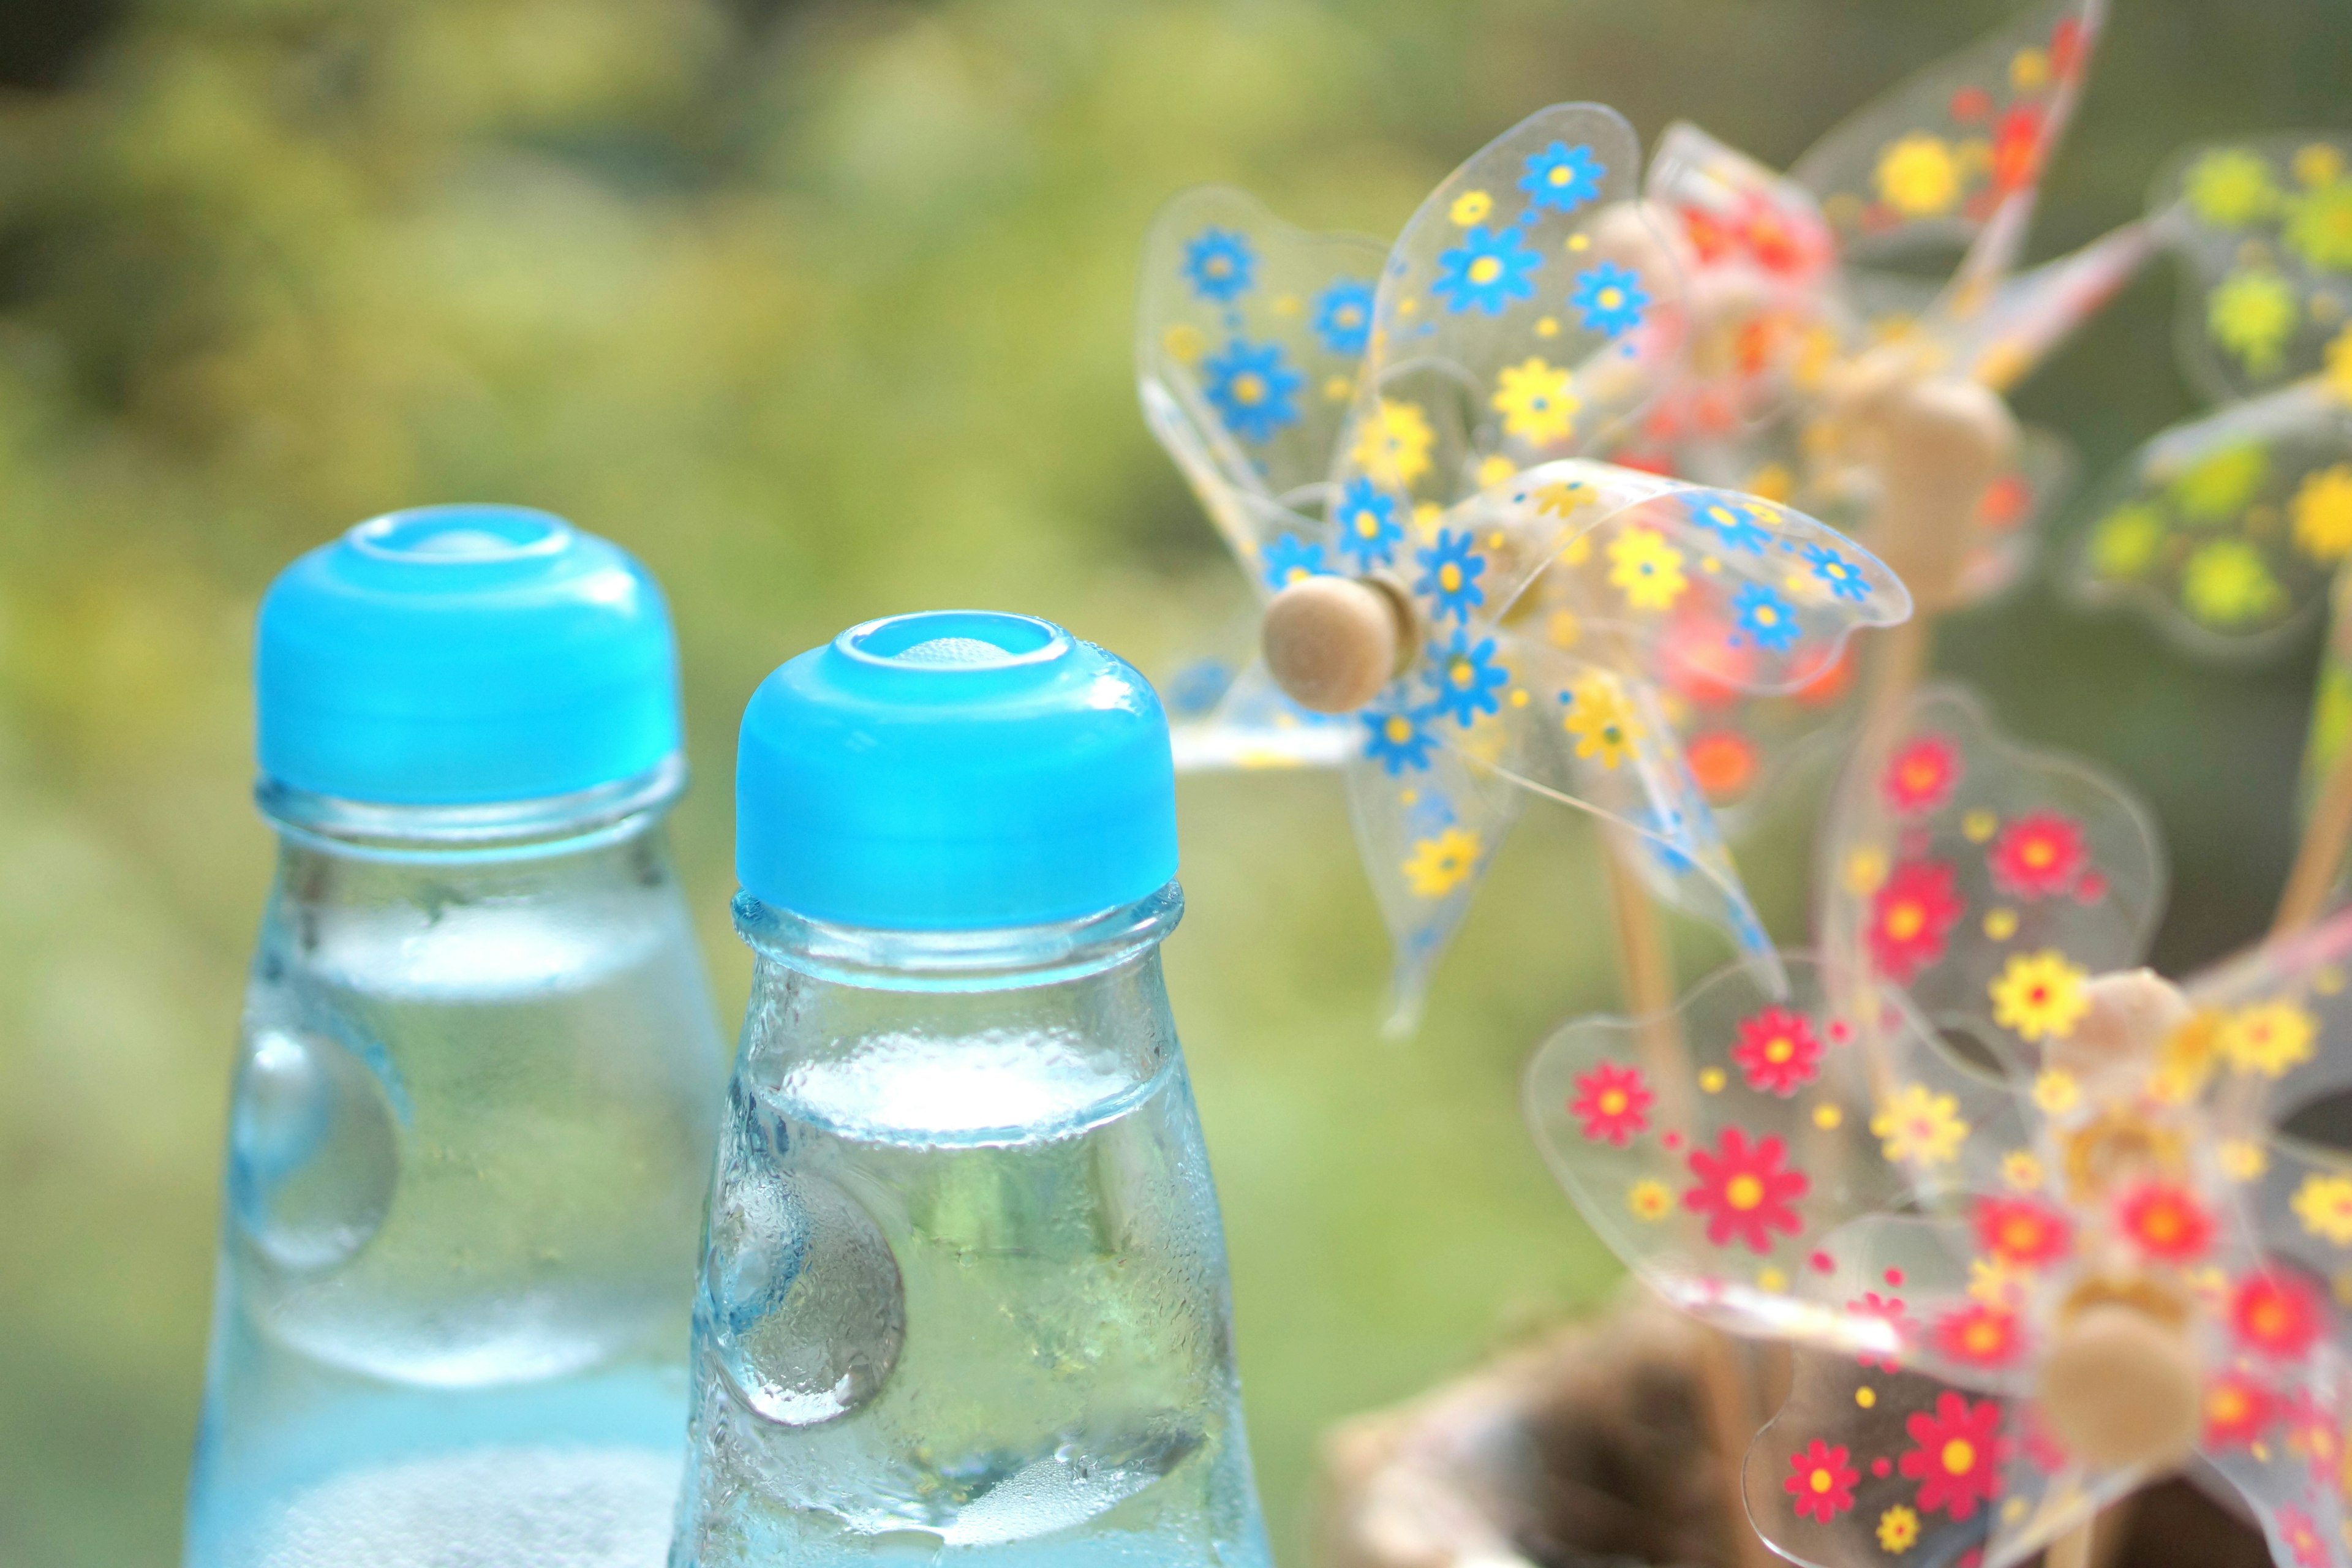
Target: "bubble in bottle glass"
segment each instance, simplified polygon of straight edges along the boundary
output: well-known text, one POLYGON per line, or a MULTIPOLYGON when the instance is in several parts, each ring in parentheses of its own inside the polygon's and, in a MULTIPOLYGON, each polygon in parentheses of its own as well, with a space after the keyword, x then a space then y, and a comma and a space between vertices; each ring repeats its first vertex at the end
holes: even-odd
POLYGON ((1265 1564, 1270 1563, 1243 1432, 1222 1226, 1157 951, 1181 912, 1166 719, 1148 684, 1118 659, 1038 619, 981 612, 940 612, 862 625, 772 672, 747 708, 738 755, 738 929, 756 952, 754 987, 719 1139, 694 1325, 691 1448, 671 1568, 908 1563, 1034 1568, 1055 1564, 1265 1564))
POLYGON ((231 1110, 222 1246, 205 1405, 191 1485, 184 1559, 188 1568, 457 1568, 525 1562, 571 1568, 652 1568, 663 1560, 678 1479, 696 1229, 725 1067, 698 952, 670 860, 664 818, 683 784, 673 636, 656 585, 626 554, 540 511, 471 505, 425 509, 368 521, 289 567, 264 598, 257 631, 258 803, 279 838, 278 864, 253 966, 231 1110))

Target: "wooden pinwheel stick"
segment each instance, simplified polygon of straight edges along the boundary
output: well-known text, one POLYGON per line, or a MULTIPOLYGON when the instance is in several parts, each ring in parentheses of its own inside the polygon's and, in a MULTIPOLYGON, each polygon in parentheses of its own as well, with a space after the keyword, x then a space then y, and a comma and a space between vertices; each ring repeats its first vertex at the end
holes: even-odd
MULTIPOLYGON (((1286 584, 1269 601, 1261 627, 1261 651, 1270 677, 1285 694, 1309 710, 1328 713, 1354 712, 1374 700, 1409 664, 1421 631, 1409 598, 1383 579, 1318 574, 1286 584)), ((1603 860, 1610 889, 1625 1006, 1640 1023, 1645 1057, 1664 1118, 1686 1123, 1691 1108, 1675 1098, 1686 1095, 1692 1072, 1673 1015, 1675 994, 1669 950, 1662 922, 1623 847, 1604 831, 1603 860)), ((1737 1344, 1721 1333, 1710 1333, 1699 1369, 1706 1419, 1723 1476, 1727 1530, 1741 1568, 1771 1568, 1776 1560, 1747 1523, 1741 1459, 1762 1418, 1737 1344)))
POLYGON ((2303 831, 2273 921, 2272 935, 2285 935, 2309 924, 2321 911, 2335 883, 2347 849, 2352 847, 2352 743, 2341 746, 2326 769, 2303 831))
POLYGON ((1962 579, 1984 495, 2012 463, 2020 433, 2013 416, 1999 395, 1975 381, 1931 374, 1914 351, 1892 345, 1861 356, 1839 373, 1831 389, 1831 427, 1843 455, 1873 475, 1879 493, 1864 541, 1912 591, 1913 617, 1879 640, 1865 717, 1865 742, 1886 740, 1929 660, 1934 618, 1960 599, 1962 579))
MULTIPOLYGON (((1660 1119, 1667 1125, 1692 1125, 1687 1086, 1694 1080, 1691 1065, 1673 1011, 1675 996, 1671 954, 1663 921, 1618 831, 1603 826, 1603 866, 1610 894, 1623 1002, 1637 1028, 1643 1060, 1657 1092, 1660 1119)), ((1704 1417, 1720 1471, 1727 1528, 1740 1568, 1775 1568, 1779 1561, 1747 1521, 1743 1462, 1749 1444, 1764 1423, 1764 1411, 1749 1371, 1751 1356, 1747 1347, 1728 1334, 1710 1329, 1701 1336, 1700 1379, 1704 1417)))

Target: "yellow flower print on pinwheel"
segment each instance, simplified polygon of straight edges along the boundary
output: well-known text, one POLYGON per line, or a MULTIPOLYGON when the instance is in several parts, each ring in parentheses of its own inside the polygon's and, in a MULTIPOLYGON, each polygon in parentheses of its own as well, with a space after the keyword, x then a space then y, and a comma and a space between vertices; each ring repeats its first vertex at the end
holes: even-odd
POLYGON ((2215 1048, 2237 1071, 2275 1079, 2313 1058, 2318 1021, 2305 1009, 2288 1002, 2271 1002, 2250 1006, 2231 1014, 2221 1022, 2215 1036, 2215 1048))
POLYGON ((1503 433, 1539 447, 1568 440, 1574 433, 1574 416, 1581 404, 1572 392, 1573 375, 1569 369, 1553 366, 1540 357, 1531 356, 1520 364, 1503 367, 1491 405, 1503 416, 1503 433))
POLYGON ((2337 273, 2352 271, 2352 181, 2339 178, 2288 199, 2282 237, 2285 244, 2315 269, 2337 273))
POLYGON ((1380 481, 1397 487, 1410 487, 1428 472, 1434 434, 1423 409, 1415 403, 1382 398, 1378 401, 1376 415, 1362 424, 1351 454, 1356 466, 1380 481))
POLYGON ((2341 463, 2307 474, 2290 504, 2295 544, 2315 560, 2332 565, 2352 553, 2352 463, 2341 463))
POLYGON ((2291 1206, 2306 1232, 2338 1247, 2352 1247, 2352 1177, 2315 1173, 2307 1175, 2291 1200, 2291 1206))
POLYGON ((1898 1555, 1908 1551, 1918 1540, 1920 1530, 1918 1515, 1912 1508, 1902 1505, 1895 1505, 1885 1510, 1880 1517, 1875 1532, 1879 1544, 1886 1552, 1898 1555))
POLYGON ((2213 291, 2208 301, 2208 327, 2217 343, 2239 358, 2252 374, 2266 375, 2279 365, 2284 345, 2297 326, 2298 304, 2294 288, 2278 273, 2265 269, 2249 269, 2228 276, 2213 291))
POLYGON ((1994 1022, 2031 1042, 2066 1039, 2091 1005, 2084 988, 2085 972, 2055 951, 2012 954, 2001 973, 1990 983, 1994 1022))
POLYGON ((1899 1089, 1894 1100, 1871 1118, 1870 1131, 1880 1140, 1885 1156, 1890 1162, 1927 1168, 1950 1163, 1956 1156, 1970 1128, 1960 1116, 1955 1098, 1916 1083, 1899 1089))
POLYGON ((1875 184, 1880 198, 1894 211, 1909 218, 1939 216, 1957 205, 1961 190, 1961 166, 1950 144, 1940 137, 1916 131, 1891 142, 1882 153, 1875 171, 1875 184))
POLYGON ((1635 1217, 1646 1222, 1655 1223, 1666 1217, 1675 1209, 1672 1192, 1661 1182, 1652 1179, 1645 1179, 1636 1182, 1628 1191, 1628 1208, 1635 1217))
POLYGON ((1603 767, 1612 770, 1628 759, 1643 733, 1623 692, 1609 676, 1596 672, 1573 688, 1562 722, 1567 732, 1575 739, 1576 754, 1580 758, 1599 761, 1603 767))
POLYGON ((1684 555, 1653 529, 1634 526, 1626 528, 1607 548, 1612 565, 1609 582, 1624 593, 1628 605, 1636 610, 1664 610, 1671 608, 1688 585, 1683 570, 1684 555))
POLYGON ((2181 573, 2182 606, 2198 621, 2213 629, 2229 630, 2266 621, 2278 613, 2285 597, 2261 549, 2241 539, 2224 538, 2208 543, 2189 554, 2181 573))
POLYGON ((2267 159, 2244 148, 2224 147, 2207 153, 2190 165, 2183 178, 2182 194, 2187 205, 2199 219, 2218 227, 2239 228, 2272 215, 2281 196, 2267 159))
POLYGON ((1468 879, 1477 863, 1481 849, 1477 834, 1456 827, 1447 827, 1433 837, 1415 841, 1412 855, 1402 867, 1412 892, 1418 897, 1433 900, 1445 897, 1468 879))

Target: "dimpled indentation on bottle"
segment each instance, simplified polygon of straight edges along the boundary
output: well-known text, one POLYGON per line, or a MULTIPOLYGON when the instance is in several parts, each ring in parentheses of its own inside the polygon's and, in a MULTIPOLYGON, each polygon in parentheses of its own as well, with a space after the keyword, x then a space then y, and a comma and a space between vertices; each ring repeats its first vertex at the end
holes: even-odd
POLYGON ((940 666, 998 664, 1007 662, 1011 657, 1006 649, 979 638, 957 636, 930 638, 912 646, 895 656, 898 663, 940 666))
POLYGON ((238 1083, 231 1122, 229 1195, 235 1224, 247 1239, 279 1268, 302 1274, 331 1268, 352 1257, 375 1235, 391 1205, 399 1169, 393 1110, 376 1074, 341 1043, 320 1036, 269 1029, 254 1037, 238 1083))
POLYGON ((866 1404, 883 1386, 898 1359, 907 1322, 901 1278, 887 1240, 856 1200, 834 1184, 803 1171, 748 1170, 722 1186, 712 1206, 704 1285, 714 1340, 728 1374, 753 1412, 782 1426, 804 1426, 833 1420, 866 1404))

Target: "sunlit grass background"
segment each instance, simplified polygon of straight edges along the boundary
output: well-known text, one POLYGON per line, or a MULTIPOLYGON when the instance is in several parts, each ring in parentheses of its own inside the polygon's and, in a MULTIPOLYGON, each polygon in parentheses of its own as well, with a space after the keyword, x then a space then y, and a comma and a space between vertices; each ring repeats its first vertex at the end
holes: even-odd
MULTIPOLYGON (((248 807, 247 628, 257 593, 287 558, 372 512, 433 499, 505 499, 551 507, 638 552, 668 585, 684 637, 697 788, 677 826, 725 1010, 740 1006, 747 967, 725 924, 732 733, 740 703, 771 666, 857 618, 951 603, 1037 611, 1151 666, 1226 602, 1232 570, 1133 409, 1127 354, 1137 246, 1155 206, 1191 183, 1243 182, 1297 220, 1389 233, 1460 156, 1545 101, 1605 99, 1651 138, 1678 115, 1780 163, 1855 102, 2001 17, 2005 0, 964 0, 889 5, 700 0, 9 0, 0 7, 0 1563, 114 1568, 173 1561, 206 1315, 228 1054, 271 845, 248 807)), ((1532 812, 1409 1046, 1375 1036, 1385 952, 1331 778, 1196 780, 1182 796, 1191 911, 1170 961, 1231 1231, 1250 1426, 1279 1544, 1297 1563, 1314 1434, 1335 1416, 1401 1396, 1608 1289, 1614 1271, 1543 1173, 1516 1115, 1517 1067, 1549 1023, 1612 1002, 1589 829, 1562 812, 1532 812)), ((2128 624, 2082 620, 2035 588, 1945 628, 1942 664, 1983 684, 2014 731, 2104 759, 2159 807, 2179 871, 2158 959, 2179 970, 2256 933, 2282 872, 2312 648, 2250 673, 2188 667, 2128 624)), ((2037 231, 2047 254, 2132 216, 2162 155, 2196 135, 2344 121, 2352 19, 2343 0, 2123 0, 2037 231)), ((2169 365, 2170 279, 2152 276, 2023 394, 2028 415, 2068 432, 2097 468, 2191 405, 2169 365)), ((1801 808, 1751 863, 1780 934, 1803 940, 1801 808)), ((1716 955, 1688 932, 1686 979, 1716 955)))

